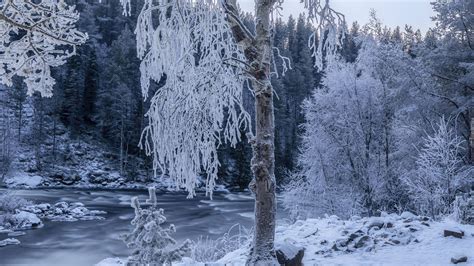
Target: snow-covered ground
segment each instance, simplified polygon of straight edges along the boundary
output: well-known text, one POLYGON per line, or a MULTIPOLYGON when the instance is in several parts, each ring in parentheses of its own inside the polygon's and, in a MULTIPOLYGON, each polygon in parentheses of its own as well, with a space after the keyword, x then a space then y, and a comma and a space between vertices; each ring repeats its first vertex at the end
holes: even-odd
MULTIPOLYGON (((278 227, 276 232, 277 248, 296 251, 294 247, 305 248, 303 260, 303 265, 450 265, 453 258, 467 257, 467 261, 459 265, 474 265, 474 226, 460 224, 448 218, 441 221, 432 221, 426 217, 416 216, 407 212, 401 215, 391 214, 382 214, 382 217, 372 217, 364 218, 354 217, 350 220, 342 220, 335 216, 318 219, 301 220, 289 225, 282 225, 278 227), (444 232, 445 230, 464 231, 464 236, 460 239, 452 236, 444 237, 444 232)), ((249 247, 243 247, 228 254, 216 262, 217 265, 245 265, 249 247)), ((108 258, 96 265, 102 266, 124 265, 126 259, 116 258, 108 258)), ((179 265, 205 265, 185 257, 179 265)))
MULTIPOLYGON (((304 221, 299 221, 287 227, 283 226, 278 227, 276 235, 277 246, 289 243, 295 246, 306 248, 303 260, 304 265, 449 265, 452 257, 468 256, 468 261, 465 265, 474 265, 474 225, 463 225, 449 219, 438 222, 429 221, 425 218, 412 215, 407 212, 399 216, 394 214, 383 217, 374 217, 345 221, 333 216, 322 219, 311 219, 304 221), (461 239, 450 237, 443 237, 444 229, 462 230, 465 236, 461 239)), ((247 249, 240 249, 225 256, 218 262, 224 264, 238 265, 245 264, 247 249)))

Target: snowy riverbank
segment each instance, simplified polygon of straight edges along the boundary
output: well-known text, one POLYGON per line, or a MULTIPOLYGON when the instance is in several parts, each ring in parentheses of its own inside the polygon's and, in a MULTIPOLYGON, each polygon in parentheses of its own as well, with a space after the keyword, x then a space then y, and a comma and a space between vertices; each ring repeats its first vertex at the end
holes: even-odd
MULTIPOLYGON (((130 190, 134 189, 141 190, 145 190, 149 187, 154 187, 159 191, 167 191, 171 192, 182 191, 182 188, 176 188, 174 181, 166 177, 160 177, 153 181, 127 181, 117 173, 107 173, 103 171, 99 173, 104 175, 103 181, 97 182, 91 182, 91 179, 85 178, 83 179, 79 178, 78 181, 71 184, 66 184, 59 182, 51 182, 51 178, 37 175, 32 175, 18 171, 15 175, 7 176, 4 181, 6 188, 23 189, 36 189, 59 188, 90 189, 125 189, 130 190), (113 178, 108 178, 113 175, 113 178)), ((196 191, 205 191, 205 184, 202 178, 198 178, 196 191)), ((215 186, 214 191, 219 192, 230 192, 224 185, 219 184, 215 186)))
POLYGON ((100 215, 107 214, 104 211, 90 210, 84 206, 82 202, 74 202, 70 203, 63 201, 52 204, 47 203, 35 204, 24 200, 18 197, 7 194, 0 197, 0 247, 11 245, 16 245, 21 243, 19 240, 13 237, 25 235, 27 230, 40 228, 44 225, 43 220, 59 222, 69 222, 106 219, 100 215))
MULTIPOLYGON (((318 219, 309 219, 305 221, 298 221, 290 225, 282 225, 277 227, 276 238, 276 248, 284 251, 290 256, 294 256, 300 248, 304 250, 303 265, 449 265, 452 259, 467 257, 467 262, 463 265, 474 265, 474 226, 460 224, 447 218, 441 221, 432 221, 426 217, 416 216, 407 212, 401 215, 391 214, 384 214, 380 217, 370 217, 366 218, 354 217, 350 220, 342 220, 335 216, 318 219), (457 238, 452 236, 444 237, 444 230, 449 230, 463 232, 462 238, 457 238)), ((219 265, 245 265, 248 252, 248 245, 229 253, 215 263, 219 265)), ((115 258, 110 258, 99 262, 98 266, 125 265, 127 259, 115 258)), ((179 265, 206 265, 203 263, 198 263, 189 258, 185 258, 179 265)))
MULTIPOLYGON (((334 216, 322 219, 311 219, 304 221, 299 221, 287 227, 283 226, 277 228, 276 238, 278 245, 285 245, 289 244, 305 248, 303 260, 304 265, 445 265, 450 264, 451 258, 467 256, 469 265, 474 264, 474 225, 463 225, 448 219, 439 222, 429 221, 425 218, 405 213, 400 216, 392 214, 384 217, 355 218, 348 221, 341 220, 334 216), (464 237, 460 239, 453 237, 444 237, 443 234, 445 229, 459 230, 464 232, 464 237)), ((239 265, 245 263, 247 250, 243 248, 227 255, 217 263, 239 265)))

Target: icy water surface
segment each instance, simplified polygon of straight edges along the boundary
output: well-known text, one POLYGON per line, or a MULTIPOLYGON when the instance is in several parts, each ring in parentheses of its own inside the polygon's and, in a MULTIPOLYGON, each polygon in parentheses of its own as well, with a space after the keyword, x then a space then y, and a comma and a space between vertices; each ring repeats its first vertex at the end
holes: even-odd
MULTIPOLYGON (((105 220, 82 221, 72 222, 54 222, 43 220, 45 227, 34 230, 27 230, 26 235, 15 237, 21 241, 20 245, 0 248, 0 265, 62 265, 66 266, 85 265, 92 265, 108 257, 125 257, 130 254, 124 243, 119 239, 120 235, 129 231, 131 227, 130 222, 133 217, 133 210, 130 206, 130 197, 137 196, 144 201, 147 197, 147 191, 105 190, 40 189, 42 190, 13 190, 15 194, 38 203, 42 202, 53 203, 60 201, 73 202, 82 202, 89 210, 102 210, 107 212, 104 216, 105 220)), ((247 193, 215 193, 212 201, 201 193, 193 199, 186 199, 186 193, 167 193, 158 194, 159 207, 164 208, 169 222, 176 224, 177 232, 174 236, 177 240, 181 241, 187 238, 195 239, 201 235, 208 235, 215 238, 226 232, 232 225, 239 223, 248 228, 252 227, 253 198, 247 193)), ((0 239, 8 238, 6 234, 0 234, 0 239)), ((7 191, 0 188, 0 193, 7 191)))

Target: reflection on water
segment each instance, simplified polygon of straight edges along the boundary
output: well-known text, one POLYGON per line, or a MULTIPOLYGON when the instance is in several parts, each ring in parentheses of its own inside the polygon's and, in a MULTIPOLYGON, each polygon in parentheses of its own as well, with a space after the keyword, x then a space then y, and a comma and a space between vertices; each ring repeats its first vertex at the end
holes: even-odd
MULTIPOLYGON (((93 221, 61 222, 44 221, 44 227, 36 230, 28 230, 26 235, 16 237, 21 241, 21 245, 0 248, 0 265, 65 265, 69 266, 80 265, 92 265, 108 257, 128 257, 128 251, 125 245, 120 239, 120 235, 129 231, 131 227, 130 222, 133 217, 133 210, 130 206, 131 197, 137 196, 144 201, 147 197, 147 191, 132 191, 120 190, 116 191, 57 189, 43 189, 41 190, 15 190, 15 194, 38 203, 42 202, 53 203, 60 201, 75 202, 83 202, 88 209, 106 211, 105 220, 93 221)), ((239 193, 228 194, 220 193, 215 193, 212 201, 200 193, 193 199, 186 199, 186 193, 163 193, 158 196, 159 206, 165 209, 165 214, 170 222, 176 224, 177 232, 175 238, 181 241, 186 238, 195 239, 202 234, 215 238, 226 232, 232 225, 239 223, 248 228, 252 225, 253 199, 249 194, 239 193)), ((6 234, 0 234, 0 239, 8 238, 6 234)), ((0 194, 6 191, 0 188, 0 194)))

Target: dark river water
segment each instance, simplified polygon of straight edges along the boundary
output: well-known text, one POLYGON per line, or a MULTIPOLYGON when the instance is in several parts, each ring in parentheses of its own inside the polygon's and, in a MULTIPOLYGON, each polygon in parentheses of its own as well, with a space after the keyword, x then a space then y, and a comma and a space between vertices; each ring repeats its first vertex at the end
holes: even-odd
MULTIPOLYGON (((130 206, 130 197, 137 196, 144 201, 147 197, 147 191, 107 190, 40 189, 42 190, 14 190, 15 194, 37 203, 54 203, 59 201, 74 202, 83 202, 88 209, 106 211, 105 220, 82 221, 72 222, 55 222, 44 220, 44 227, 39 229, 27 230, 26 235, 15 237, 22 242, 18 245, 0 248, 0 265, 62 265, 66 266, 83 265, 92 265, 108 257, 125 257, 129 255, 129 250, 118 236, 131 230, 130 222, 133 217, 133 210, 130 206)), ((186 194, 165 192, 157 194, 160 207, 164 209, 169 222, 175 224, 177 231, 175 238, 180 241, 188 238, 192 240, 196 239, 201 235, 217 238, 227 231, 232 226, 238 223, 247 228, 251 228, 253 221, 253 199, 249 193, 215 193, 212 201, 201 193, 192 199, 186 199, 186 194)), ((7 234, 0 234, 0 240, 7 238, 7 234)), ((0 188, 0 194, 6 191, 0 188)))

